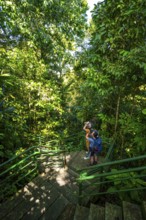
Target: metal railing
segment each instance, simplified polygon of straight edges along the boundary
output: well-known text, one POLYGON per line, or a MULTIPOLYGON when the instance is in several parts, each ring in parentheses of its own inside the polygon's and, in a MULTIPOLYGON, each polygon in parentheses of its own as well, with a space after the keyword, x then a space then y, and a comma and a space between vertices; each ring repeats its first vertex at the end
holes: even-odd
MULTIPOLYGON (((114 148, 114 144, 108 144, 107 148, 108 150, 103 162, 103 163, 79 170, 77 171, 81 174, 77 180, 79 185, 79 204, 85 196, 95 196, 112 193, 117 193, 121 192, 146 189, 145 181, 146 175, 146 165, 136 166, 136 167, 132 164, 130 168, 125 168, 124 164, 129 163, 133 163, 135 161, 141 161, 143 165, 146 158, 146 155, 115 161, 109 161, 112 157, 114 148), (121 185, 127 180, 132 180, 136 180, 140 179, 142 184, 139 184, 139 187, 132 186, 127 188, 121 188, 113 190, 108 190, 107 185, 115 183, 121 181, 121 185), (97 187, 99 190, 95 192, 86 193, 91 185, 88 180, 93 180, 92 186, 97 187)), ((23 187, 27 183, 37 176, 39 172, 39 164, 43 157, 52 157, 59 156, 62 162, 62 166, 64 166, 66 153, 70 151, 71 149, 70 143, 76 139, 76 135, 72 135, 72 137, 67 137, 61 140, 56 140, 48 142, 45 146, 34 146, 26 150, 0 165, 0 196, 1 194, 0 201, 4 200, 4 198, 14 194, 18 189, 23 187)))
POLYGON ((34 177, 38 175, 40 167, 41 162, 45 157, 50 158, 57 156, 59 156, 61 161, 61 164, 63 167, 65 158, 64 155, 65 150, 63 148, 62 150, 58 147, 59 143, 55 141, 51 141, 47 146, 34 146, 27 149, 20 153, 20 154, 13 157, 0 165, 0 199, 2 202, 5 198, 10 196, 14 194, 15 193, 27 183, 33 179, 34 177))
MULTIPOLYGON (((29 148, 25 150, 17 155, 14 156, 10 159, 1 164, 0 165, 0 202, 14 194, 26 184, 30 181, 41 172, 40 169, 40 165, 45 158, 54 158, 58 157, 57 160, 58 162, 60 159, 60 164, 59 164, 61 167, 65 165, 66 157, 66 153, 70 151, 72 147, 72 143, 73 143, 78 140, 76 135, 72 135, 67 137, 63 137, 53 140, 48 141, 45 145, 35 146, 29 148)), ((47 161, 45 164, 45 167, 49 167, 54 166, 54 162, 51 162, 53 163, 47 161)), ((78 137, 83 137, 82 133, 78 133, 78 137)))
MULTIPOLYGON (((145 163, 146 155, 143 155, 135 157, 116 161, 106 162, 109 159, 110 153, 109 153, 102 164, 96 165, 87 169, 87 168, 83 170, 80 170, 80 177, 78 178, 79 190, 79 203, 81 203, 83 198, 87 196, 97 196, 106 194, 110 194, 124 192, 129 192, 135 190, 145 190, 146 188, 146 167, 145 163), (92 180, 92 186, 97 187, 98 187, 98 192, 92 193, 86 193, 88 188, 91 186, 91 184, 88 180, 92 180), (130 168, 128 168, 124 165, 128 163, 131 163, 131 164, 130 168), (131 184, 125 184, 127 180, 131 181, 131 184), (84 186, 84 182, 88 181, 89 182, 89 183, 84 186), (136 168, 135 165, 131 162, 136 162, 136 168), (139 165, 138 167, 138 164, 145 164, 143 165, 139 165), (132 183, 133 180, 133 185, 132 183)), ((112 153, 112 147, 108 150, 112 153)))

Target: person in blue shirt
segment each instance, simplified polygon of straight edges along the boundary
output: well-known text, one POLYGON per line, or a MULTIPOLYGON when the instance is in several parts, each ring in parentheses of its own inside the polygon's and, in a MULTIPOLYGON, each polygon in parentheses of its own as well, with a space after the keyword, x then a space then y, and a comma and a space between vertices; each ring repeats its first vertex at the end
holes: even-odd
POLYGON ((90 165, 93 165, 98 163, 98 155, 102 150, 102 142, 101 138, 100 138, 97 130, 94 130, 91 134, 87 133, 86 135, 86 139, 89 141, 90 145, 89 144, 90 158, 90 165))

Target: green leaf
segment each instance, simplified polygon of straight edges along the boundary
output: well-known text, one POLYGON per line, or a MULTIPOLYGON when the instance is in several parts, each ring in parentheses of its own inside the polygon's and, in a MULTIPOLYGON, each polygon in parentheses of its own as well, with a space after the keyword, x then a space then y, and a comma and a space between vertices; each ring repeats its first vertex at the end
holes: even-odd
POLYGON ((143 108, 142 113, 146 115, 146 109, 144 109, 143 108))
POLYGON ((117 188, 113 187, 109 187, 111 188, 108 188, 107 192, 113 192, 117 190, 117 188))

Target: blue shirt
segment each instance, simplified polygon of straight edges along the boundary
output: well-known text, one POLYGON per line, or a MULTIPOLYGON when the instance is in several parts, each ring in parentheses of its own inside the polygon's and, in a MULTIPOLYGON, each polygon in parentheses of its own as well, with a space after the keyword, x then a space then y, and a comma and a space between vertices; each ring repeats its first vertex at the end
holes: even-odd
POLYGON ((92 138, 87 138, 88 142, 89 140, 90 146, 89 147, 93 148, 94 146, 94 139, 92 138))
POLYGON ((100 152, 102 149, 102 141, 100 137, 95 138, 97 139, 91 138, 87 138, 88 142, 89 140, 90 146, 89 145, 90 149, 91 150, 95 149, 93 150, 100 152))

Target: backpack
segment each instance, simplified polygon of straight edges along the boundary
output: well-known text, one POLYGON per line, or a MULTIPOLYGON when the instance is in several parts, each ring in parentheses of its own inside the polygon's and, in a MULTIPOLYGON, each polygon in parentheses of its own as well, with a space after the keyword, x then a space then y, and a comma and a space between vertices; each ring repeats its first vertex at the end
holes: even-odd
POLYGON ((96 137, 98 138, 94 139, 94 143, 93 147, 95 152, 101 152, 102 150, 102 141, 100 137, 96 137))

